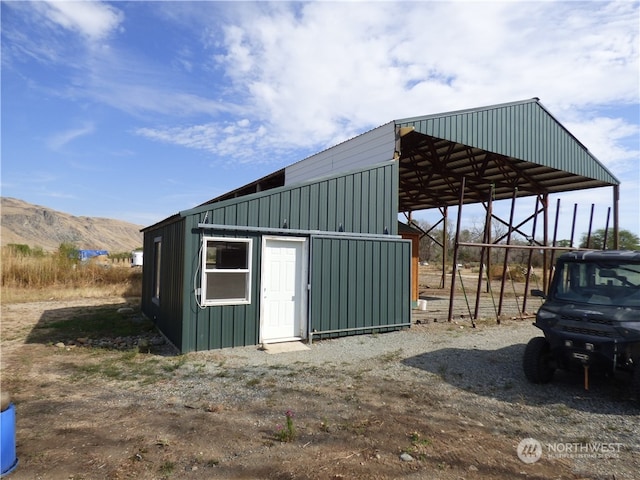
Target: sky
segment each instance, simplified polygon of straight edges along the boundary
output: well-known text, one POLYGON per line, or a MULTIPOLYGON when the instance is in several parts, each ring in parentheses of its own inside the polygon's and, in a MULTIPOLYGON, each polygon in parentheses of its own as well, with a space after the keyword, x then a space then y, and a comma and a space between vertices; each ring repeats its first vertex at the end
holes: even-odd
MULTIPOLYGON (((640 1, 507 1, 496 2, 475 1, 357 2, 211 2, 207 1, 55 2, 2 1, 1 6, 1 194, 75 215, 112 218, 148 226, 182 210, 188 209, 371 129, 394 120, 536 98, 620 181, 620 227, 640 236, 640 1)), ((550 196, 550 218, 554 221, 557 198, 561 198, 558 239, 568 238, 574 204, 578 204, 577 236, 587 231, 592 203, 594 207, 593 229, 604 228, 614 195, 610 187, 550 196)), ((463 228, 482 223, 482 208, 464 206, 463 228)), ((418 211, 413 217, 432 223, 439 221, 439 213, 418 211)), ((533 199, 516 203, 523 217, 533 214, 533 199)), ((509 203, 495 207, 508 220, 509 203)))

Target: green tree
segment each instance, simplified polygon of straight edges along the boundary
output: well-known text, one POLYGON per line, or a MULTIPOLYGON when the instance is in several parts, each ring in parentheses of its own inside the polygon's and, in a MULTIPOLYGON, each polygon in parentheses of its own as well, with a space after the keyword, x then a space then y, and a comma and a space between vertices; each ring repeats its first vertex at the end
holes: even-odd
MULTIPOLYGON (((640 238, 627 230, 619 230, 619 249, 628 250, 640 250, 640 238)), ((601 250, 604 244, 605 233, 605 229, 599 229, 592 233, 589 239, 589 245, 587 245, 587 234, 583 233, 581 237, 580 246, 582 248, 591 248, 601 250)), ((606 249, 614 249, 613 233, 611 229, 607 236, 606 249)))
POLYGON ((77 263, 79 259, 79 251, 73 244, 69 243, 60 243, 57 253, 57 260, 60 265, 72 265, 77 263))

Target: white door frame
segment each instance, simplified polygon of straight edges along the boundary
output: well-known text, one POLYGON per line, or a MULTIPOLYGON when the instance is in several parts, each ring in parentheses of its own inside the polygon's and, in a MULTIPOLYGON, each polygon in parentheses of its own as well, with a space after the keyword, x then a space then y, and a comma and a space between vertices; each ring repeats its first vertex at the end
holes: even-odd
POLYGON ((307 339, 308 307, 308 273, 309 243, 307 237, 282 236, 262 236, 262 243, 261 267, 260 282, 260 306, 259 339, 259 343, 265 343, 263 336, 265 317, 265 302, 267 291, 266 277, 267 271, 266 252, 269 241, 290 242, 294 242, 301 245, 301 253, 300 264, 295 267, 300 270, 300 284, 299 286, 301 294, 296 300, 296 317, 294 329, 298 329, 291 338, 287 338, 274 340, 266 340, 276 342, 281 341, 307 339))

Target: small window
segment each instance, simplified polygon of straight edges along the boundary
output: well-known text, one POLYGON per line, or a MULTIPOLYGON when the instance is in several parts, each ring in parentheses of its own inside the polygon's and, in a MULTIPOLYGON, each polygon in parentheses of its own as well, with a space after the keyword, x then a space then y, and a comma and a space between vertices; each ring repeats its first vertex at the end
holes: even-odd
POLYGON ((208 305, 250 304, 251 299, 251 261, 252 239, 239 239, 204 237, 203 242, 203 263, 202 268, 203 274, 201 286, 202 290, 202 305, 208 305))
POLYGON ((161 252, 162 242, 161 237, 154 238, 153 263, 153 286, 152 301, 157 304, 159 304, 160 294, 160 279, 161 257, 161 252))

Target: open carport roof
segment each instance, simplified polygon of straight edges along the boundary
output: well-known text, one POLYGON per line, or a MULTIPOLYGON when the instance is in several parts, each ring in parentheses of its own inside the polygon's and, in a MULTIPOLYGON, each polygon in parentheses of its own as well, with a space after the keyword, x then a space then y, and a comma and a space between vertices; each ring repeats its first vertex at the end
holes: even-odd
POLYGON ((396 126, 401 135, 399 211, 413 211, 459 204, 462 179, 465 178, 464 203, 476 203, 487 200, 493 185, 493 198, 497 200, 511 198, 517 189, 517 196, 538 195, 617 185, 621 183, 569 131, 556 120, 540 102, 538 98, 528 100, 440 114, 397 120, 396 126))
MULTIPOLYGON (((477 108, 395 120, 397 158, 399 162, 399 211, 404 212, 422 210, 459 204, 462 179, 465 179, 464 204, 487 201, 493 188, 493 200, 512 198, 515 192, 518 197, 548 194, 616 185, 620 183, 584 145, 550 114, 537 98, 477 108)), ((260 179, 208 201, 204 205, 285 185, 285 169, 281 169, 260 179)))

